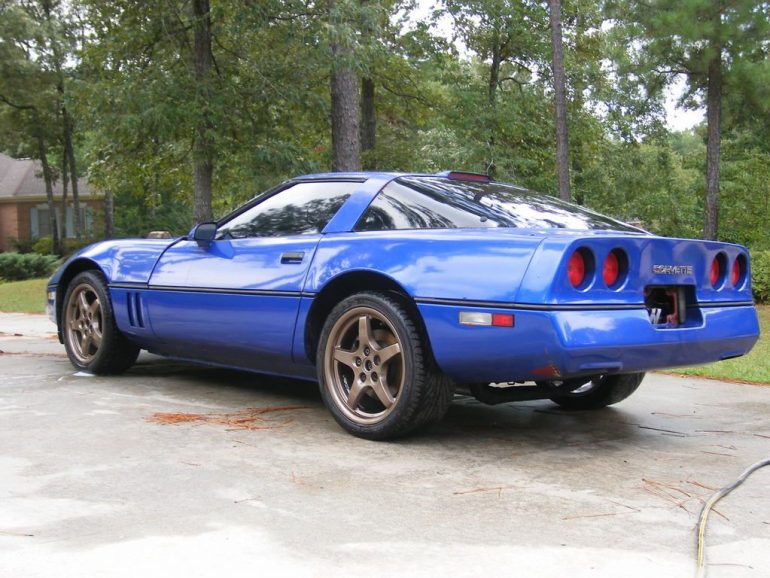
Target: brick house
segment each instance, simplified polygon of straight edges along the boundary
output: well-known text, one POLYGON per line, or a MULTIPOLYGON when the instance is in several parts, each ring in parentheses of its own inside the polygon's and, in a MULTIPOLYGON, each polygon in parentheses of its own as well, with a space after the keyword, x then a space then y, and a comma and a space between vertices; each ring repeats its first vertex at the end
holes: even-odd
MULTIPOLYGON (((14 159, 0 152, 0 252, 13 249, 12 240, 30 240, 50 235, 47 200, 41 164, 37 160, 23 159, 14 159)), ((102 211, 102 196, 91 190, 86 180, 82 178, 78 180, 80 201, 81 221, 84 225, 84 232, 88 235, 93 229, 94 215, 102 211)), ((66 209, 66 231, 69 238, 74 238, 73 206, 71 198, 71 191, 68 191, 68 201, 66 209)), ((62 184, 58 179, 53 188, 59 226, 62 227, 62 184)))

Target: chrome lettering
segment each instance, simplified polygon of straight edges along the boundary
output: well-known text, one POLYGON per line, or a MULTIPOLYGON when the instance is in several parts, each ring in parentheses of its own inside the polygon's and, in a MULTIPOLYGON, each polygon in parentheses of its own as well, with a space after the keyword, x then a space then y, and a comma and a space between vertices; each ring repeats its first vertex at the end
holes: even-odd
POLYGON ((652 266, 652 271, 654 274, 675 275, 693 275, 693 265, 656 265, 658 264, 652 266))

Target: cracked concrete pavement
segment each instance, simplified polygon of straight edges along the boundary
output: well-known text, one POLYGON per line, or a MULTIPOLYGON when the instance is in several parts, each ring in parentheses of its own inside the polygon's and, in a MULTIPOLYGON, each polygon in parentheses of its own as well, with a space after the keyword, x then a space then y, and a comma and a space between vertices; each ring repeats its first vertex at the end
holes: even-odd
MULTIPOLYGON (((396 442, 367 442, 345 434, 326 411, 313 384, 178 363, 145 354, 127 374, 106 379, 76 372, 70 365, 49 321, 41 316, 0 314, 0 561, 0 577, 179 576, 400 576, 677 577, 694 575, 695 526, 701 503, 716 489, 734 480, 747 466, 770 455, 770 388, 652 374, 632 398, 601 412, 566 412, 545 401, 487 407, 469 399, 457 399, 443 423, 421 435, 396 442)), ((763 468, 718 505, 710 520, 707 537, 710 577, 770 577, 770 468, 763 468)))

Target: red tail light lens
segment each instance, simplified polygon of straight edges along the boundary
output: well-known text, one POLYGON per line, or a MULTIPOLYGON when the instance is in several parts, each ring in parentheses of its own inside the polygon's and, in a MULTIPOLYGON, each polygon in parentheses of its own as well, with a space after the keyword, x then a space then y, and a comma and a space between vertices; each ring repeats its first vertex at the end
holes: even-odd
POLYGON ((740 263, 736 260, 733 264, 731 272, 731 283, 733 286, 737 285, 740 279, 741 274, 740 263))
POLYGON ((726 270, 726 258, 724 254, 720 253, 712 261, 710 273, 710 282, 712 286, 716 288, 719 284, 723 282, 725 270, 726 270))
POLYGON ((603 279, 606 286, 609 287, 613 286, 618 280, 620 271, 620 263, 617 255, 615 251, 611 251, 605 259, 603 267, 603 279))
POLYGON ((710 276, 710 282, 712 286, 716 286, 720 276, 720 266, 719 261, 716 257, 712 262, 710 276))
POLYGON ((569 281, 572 286, 576 288, 583 284, 585 279, 586 265, 585 260, 580 250, 576 250, 571 256, 568 262, 567 272, 569 281))

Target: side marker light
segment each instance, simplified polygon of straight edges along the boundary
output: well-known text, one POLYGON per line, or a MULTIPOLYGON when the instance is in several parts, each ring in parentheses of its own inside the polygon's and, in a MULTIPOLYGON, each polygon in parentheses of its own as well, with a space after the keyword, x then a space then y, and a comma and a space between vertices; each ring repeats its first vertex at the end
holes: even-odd
POLYGON ((459 321, 461 325, 478 326, 515 327, 515 318, 513 314, 492 313, 480 312, 459 312, 459 321))

